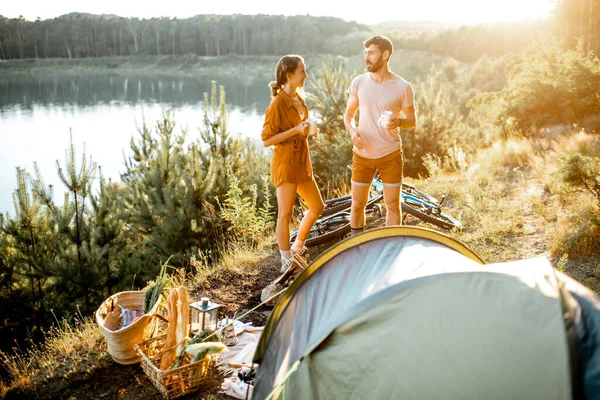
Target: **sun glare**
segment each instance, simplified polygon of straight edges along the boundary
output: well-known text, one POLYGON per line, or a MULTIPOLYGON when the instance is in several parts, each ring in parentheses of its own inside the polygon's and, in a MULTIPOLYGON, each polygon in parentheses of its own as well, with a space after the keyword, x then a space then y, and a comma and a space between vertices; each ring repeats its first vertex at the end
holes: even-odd
POLYGON ((550 0, 514 0, 494 1, 466 0, 462 10, 463 17, 462 21, 472 23, 503 22, 507 22, 529 20, 547 18, 554 7, 550 0))
POLYGON ((547 18, 555 6, 551 0, 424 0, 412 2, 399 2, 395 0, 383 0, 374 7, 341 7, 333 2, 324 2, 320 0, 305 0, 301 2, 282 2, 278 0, 258 0, 251 2, 244 0, 230 0, 222 2, 190 2, 186 0, 173 0, 167 3, 152 2, 140 8, 134 3, 123 2, 118 0, 108 0, 101 2, 82 2, 74 0, 58 0, 54 2, 40 2, 36 0, 23 0, 19 2, 9 2, 0 11, 0 15, 11 18, 15 18, 21 15, 30 20, 52 18, 72 12, 83 12, 95 14, 113 14, 125 17, 151 18, 164 16, 169 17, 185 18, 200 14, 257 14, 331 16, 366 24, 375 24, 388 21, 440 21, 459 22, 472 24, 516 21, 547 18))

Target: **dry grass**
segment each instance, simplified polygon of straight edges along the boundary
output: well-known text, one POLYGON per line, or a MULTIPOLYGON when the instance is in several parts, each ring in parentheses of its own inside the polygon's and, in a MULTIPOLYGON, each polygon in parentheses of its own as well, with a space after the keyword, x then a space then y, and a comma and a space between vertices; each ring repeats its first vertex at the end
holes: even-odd
POLYGON ((332 179, 325 182, 320 187, 320 189, 323 199, 330 199, 346 195, 351 192, 351 183, 349 177, 333 177, 332 179))
MULTIPOLYGON (((600 198, 584 187, 566 183, 556 161, 557 167, 549 176, 546 184, 549 190, 558 195, 560 199, 560 209, 557 213, 557 224, 552 236, 552 253, 559 255, 567 254, 569 259, 597 256, 600 251, 600 198)), ((597 136, 588 134, 583 131, 579 131, 561 140, 559 144, 563 154, 568 155, 577 154, 588 157, 600 157, 600 141, 597 136)))
POLYGON ((567 254, 569 258, 580 257, 587 257, 597 255, 600 250, 600 228, 594 220, 594 215, 600 215, 600 208, 597 199, 590 195, 585 193, 578 193, 578 196, 566 206, 558 218, 557 228, 552 237, 552 251, 556 254, 567 254))
POLYGON ((56 377, 67 378, 82 371, 89 371, 97 360, 107 356, 106 346, 101 333, 92 317, 78 317, 72 325, 63 320, 47 332, 45 341, 42 345, 33 347, 24 353, 18 353, 11 355, 0 351, 0 363, 8 371, 11 381, 7 383, 0 382, 0 393, 2 397, 11 388, 23 388, 56 377))
POLYGON ((221 259, 217 262, 211 263, 206 256, 201 254, 197 257, 193 257, 190 261, 195 273, 190 279, 192 285, 202 282, 210 281, 219 277, 225 272, 231 272, 237 275, 242 274, 246 275, 249 271, 256 270, 256 264, 258 259, 262 259, 272 252, 272 240, 264 242, 255 247, 249 245, 243 242, 230 242, 221 254, 221 259))
POLYGON ((594 155, 598 156, 600 152, 600 141, 597 135, 592 135, 581 130, 572 134, 567 138, 563 138, 560 142, 560 146, 562 150, 568 153, 580 153, 584 155, 594 155))
POLYGON ((435 196, 447 195, 446 211, 463 222, 464 230, 450 234, 470 247, 487 262, 496 262, 545 255, 557 262, 562 258, 572 260, 584 257, 597 257, 600 250, 600 225, 600 205, 597 198, 580 188, 565 183, 560 172, 560 154, 564 152, 588 155, 597 154, 600 143, 595 136, 576 131, 572 135, 548 139, 527 139, 500 141, 489 148, 479 152, 477 158, 463 174, 452 174, 440 172, 427 180, 416 182, 418 186, 435 196))
MULTIPOLYGON (((471 165, 460 173, 441 173, 426 180, 417 182, 417 186, 437 197, 446 194, 445 211, 463 223, 463 229, 449 234, 468 246, 487 262, 499 262, 530 257, 541 254, 549 254, 548 246, 543 245, 544 232, 555 217, 553 212, 556 208, 555 201, 549 197, 540 180, 545 174, 545 158, 536 155, 530 141, 512 139, 494 143, 490 148, 481 150, 471 165)), ((440 170, 447 171, 447 167, 440 170)))

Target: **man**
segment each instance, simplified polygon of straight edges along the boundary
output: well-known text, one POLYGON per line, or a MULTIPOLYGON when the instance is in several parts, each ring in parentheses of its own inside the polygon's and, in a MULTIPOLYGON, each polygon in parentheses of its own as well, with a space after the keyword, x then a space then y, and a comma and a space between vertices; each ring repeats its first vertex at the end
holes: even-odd
POLYGON ((388 63, 393 51, 392 42, 387 37, 373 36, 364 42, 364 54, 366 66, 368 72, 353 79, 348 89, 349 97, 344 117, 344 123, 352 138, 353 148, 351 225, 353 235, 364 231, 365 219, 365 208, 368 200, 371 183, 374 176, 378 170, 384 186, 383 191, 387 212, 386 226, 401 225, 402 219, 400 200, 403 171, 403 160, 400 133, 400 129, 413 129, 416 124, 413 89, 410 83, 388 69, 388 63), (391 117, 380 121, 381 111, 391 111, 391 117), (356 113, 360 107, 358 128, 353 123, 356 113), (401 119, 400 112, 406 117, 401 119))

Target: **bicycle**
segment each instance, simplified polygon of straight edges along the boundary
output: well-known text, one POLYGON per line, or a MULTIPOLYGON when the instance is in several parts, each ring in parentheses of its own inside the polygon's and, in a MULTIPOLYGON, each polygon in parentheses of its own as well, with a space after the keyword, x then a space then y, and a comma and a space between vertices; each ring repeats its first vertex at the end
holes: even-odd
MULTIPOLYGON (((337 238, 342 237, 351 231, 350 222, 351 195, 325 200, 325 209, 313 226, 305 241, 305 246, 310 247, 322 244, 337 238)), ((460 228, 460 222, 442 211, 441 208, 445 195, 439 200, 432 196, 417 189, 412 184, 402 183, 401 209, 404 214, 410 214, 421 220, 445 229, 460 228)), ((383 184, 379 177, 375 177, 372 182, 370 197, 365 209, 367 214, 376 213, 382 216, 381 202, 383 198, 383 184)), ((298 230, 290 234, 290 243, 293 243, 296 238, 298 230)))

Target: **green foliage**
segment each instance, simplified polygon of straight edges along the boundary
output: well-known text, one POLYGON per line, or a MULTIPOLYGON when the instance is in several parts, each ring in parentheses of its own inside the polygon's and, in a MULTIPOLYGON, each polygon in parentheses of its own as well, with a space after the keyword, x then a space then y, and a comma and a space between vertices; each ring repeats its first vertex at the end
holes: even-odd
POLYGON ((344 125, 344 114, 348 98, 347 90, 352 80, 352 76, 343 70, 343 66, 341 62, 335 67, 331 56, 326 64, 324 63, 316 73, 315 78, 311 81, 314 91, 310 92, 308 98, 311 111, 319 118, 320 138, 311 142, 311 155, 314 171, 320 185, 323 185, 335 176, 341 179, 349 178, 349 168, 352 158, 352 144, 344 125))
MULTIPOLYGON (((190 222, 193 212, 191 186, 186 184, 185 178, 188 165, 184 152, 185 130, 178 134, 174 133, 175 124, 168 112, 156 125, 156 137, 153 136, 145 123, 140 130, 140 139, 138 143, 130 142, 134 156, 126 161, 126 172, 121 177, 127 185, 124 201, 125 219, 130 228, 127 233, 136 258, 142 258, 137 252, 144 252, 148 263, 155 266, 160 264, 159 260, 174 255, 173 262, 177 265, 183 265, 183 252, 195 245, 195 236, 192 231, 190 222)), ((158 272, 154 266, 143 277, 153 276, 158 272)))
POLYGON ((101 169, 99 166, 99 193, 90 197, 90 203, 92 207, 89 216, 92 229, 91 243, 96 246, 100 252, 97 262, 97 266, 98 270, 103 272, 103 281, 106 287, 106 295, 113 293, 113 287, 118 287, 123 277, 123 272, 119 267, 119 257, 124 253, 125 243, 123 236, 124 225, 122 220, 123 212, 121 197, 121 190, 118 185, 110 181, 105 181, 102 175, 101 169))
POLYGON ((47 311, 53 308, 60 315, 69 318, 76 314, 79 303, 85 313, 94 309, 104 290, 106 281, 101 278, 98 260, 102 257, 104 249, 96 246, 91 237, 93 229, 89 211, 86 206, 95 172, 95 164, 88 162, 84 152, 82 161, 78 163, 74 145, 71 139, 64 166, 57 162, 59 176, 67 188, 63 205, 54 204, 53 188, 45 185, 39 169, 35 165, 35 178, 21 169, 17 169, 18 186, 13 196, 16 214, 14 218, 8 216, 0 234, 0 255, 6 267, 1 276, 6 285, 1 294, 4 304, 7 298, 17 301, 18 305, 7 311, 4 322, 0 329, 10 331, 12 337, 25 336, 23 330, 30 330, 32 339, 39 338, 39 329, 49 324, 52 318, 47 311), (21 324, 11 327, 11 322, 18 320, 21 324))
MULTIPOLYGON (((123 185, 105 181, 100 173, 98 194, 91 193, 96 167, 84 154, 79 160, 71 140, 64 165, 57 163, 59 176, 67 188, 62 206, 54 202, 52 186, 47 186, 37 166, 33 177, 21 169, 17 170, 18 187, 14 195, 16 216, 1 216, 0 228, 0 301, 8 307, 0 324, 0 334, 13 338, 40 340, 42 329, 52 322, 51 308, 60 317, 72 319, 79 304, 84 313, 91 313, 103 299, 115 292, 142 286, 158 274, 161 262, 173 254, 172 264, 186 266, 190 256, 200 252, 214 258, 222 248, 226 223, 219 215, 215 198, 224 199, 229 186, 225 165, 229 164, 236 173, 240 188, 250 188, 255 181, 265 183, 260 194, 254 189, 254 199, 262 199, 264 205, 256 212, 265 227, 272 219, 269 203, 272 197, 262 173, 266 171, 266 156, 248 142, 233 136, 227 127, 228 110, 225 106, 225 93, 222 87, 218 99, 215 82, 210 97, 206 97, 205 119, 198 138, 186 145, 186 132, 176 134, 174 121, 168 113, 156 124, 156 132, 152 132, 145 122, 139 133, 139 137, 131 142, 133 155, 125 161, 126 169, 122 177, 123 185)), ((11 347, 12 341, 2 344, 11 347)))
POLYGON ((62 207, 55 204, 52 197, 52 188, 45 185, 41 174, 36 164, 35 169, 36 177, 31 179, 32 189, 35 194, 51 213, 53 222, 58 227, 59 239, 59 254, 52 264, 53 271, 52 276, 56 279, 55 286, 59 293, 68 293, 75 298, 83 300, 83 307, 86 311, 92 308, 92 295, 97 292, 93 289, 99 282, 99 272, 97 268, 97 261, 101 256, 101 250, 93 246, 91 237, 92 229, 86 207, 97 165, 89 160, 89 164, 84 150, 79 167, 74 144, 71 137, 70 146, 66 153, 64 167, 57 161, 57 168, 59 177, 68 190, 65 194, 65 199, 62 207))
POLYGON ((565 207, 565 217, 556 235, 555 241, 556 253, 566 253, 572 257, 578 257, 598 254, 600 250, 600 142, 593 136, 581 132, 572 136, 570 142, 561 155, 559 161, 559 172, 558 176, 566 185, 562 194, 565 203, 574 205, 565 207))
POLYGON ((146 314, 153 308, 156 303, 160 298, 163 292, 169 281, 166 271, 170 257, 169 257, 161 267, 160 272, 155 281, 151 281, 148 285, 144 290, 143 313, 146 314))
POLYGON ((220 209, 220 216, 231 225, 228 229, 232 240, 255 244, 258 244, 267 235, 271 233, 273 224, 273 214, 271 206, 269 202, 270 195, 269 186, 269 181, 267 176, 263 176, 263 183, 262 190, 264 197, 263 205, 258 210, 257 203, 258 194, 256 185, 250 185, 250 196, 245 196, 239 184, 239 180, 235 175, 230 165, 226 164, 226 171, 229 183, 229 188, 223 204, 219 203, 220 209))
POLYGON ((247 188, 257 181, 266 168, 266 157, 260 154, 249 142, 230 132, 228 125, 229 110, 226 105, 225 90, 213 81, 211 92, 204 94, 204 120, 197 137, 185 148, 187 132, 175 133, 175 124, 168 112, 157 125, 154 136, 145 123, 141 130, 139 143, 132 142, 133 157, 126 162, 127 171, 122 177, 128 186, 126 200, 127 219, 131 226, 128 235, 138 239, 130 241, 136 259, 146 259, 143 264, 158 265, 160 260, 173 255, 172 263, 176 266, 187 266, 191 255, 204 251, 217 253, 221 249, 224 233, 224 225, 217 209, 218 201, 223 202, 229 186, 229 177, 226 170, 227 162, 235 172, 241 188, 247 188))
POLYGON ((468 142, 469 138, 464 133, 461 121, 463 117, 460 113, 455 94, 455 86, 448 79, 441 70, 432 67, 429 75, 425 81, 418 80, 414 86, 417 117, 417 125, 415 129, 401 132, 402 136, 405 165, 405 176, 416 176, 427 173, 423 163, 423 156, 429 153, 443 158, 453 146, 468 142))
POLYGON ((506 136, 517 134, 531 135, 541 127, 557 124, 569 125, 574 124, 585 126, 593 123, 593 119, 600 111, 600 59, 591 57, 581 47, 565 51, 557 41, 548 41, 538 43, 527 51, 508 57, 506 62, 507 84, 502 90, 485 94, 471 104, 486 107, 498 107, 497 122, 506 136))
POLYGON ((600 155, 596 156, 592 156, 577 153, 573 154, 562 154, 560 170, 563 180, 570 184, 581 187, 595 196, 600 206, 600 155))

